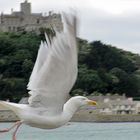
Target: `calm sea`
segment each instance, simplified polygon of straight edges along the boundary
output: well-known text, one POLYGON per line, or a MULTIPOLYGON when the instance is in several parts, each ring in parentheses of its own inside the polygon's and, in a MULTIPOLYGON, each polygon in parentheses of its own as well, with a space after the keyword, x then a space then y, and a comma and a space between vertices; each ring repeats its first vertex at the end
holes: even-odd
MULTIPOLYGON (((140 140, 140 123, 71 123, 68 125, 57 129, 51 130, 43 130, 23 125, 19 130, 17 136, 17 140, 140 140)), ((0 140, 11 140, 11 132, 9 133, 0 133, 0 140)), ((12 126, 12 123, 0 123, 0 128, 12 126)))

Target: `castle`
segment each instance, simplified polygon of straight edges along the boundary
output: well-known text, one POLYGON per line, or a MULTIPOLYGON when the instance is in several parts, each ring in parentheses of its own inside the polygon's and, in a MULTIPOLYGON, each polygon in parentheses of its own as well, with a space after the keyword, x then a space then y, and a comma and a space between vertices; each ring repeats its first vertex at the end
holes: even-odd
POLYGON ((32 31, 39 32, 41 28, 51 28, 52 26, 56 28, 59 32, 60 31, 63 29, 62 19, 61 21, 61 16, 62 15, 51 12, 49 12, 48 15, 44 15, 41 13, 32 13, 31 7, 31 3, 30 3, 26 0, 24 2, 20 4, 20 11, 13 11, 13 9, 11 10, 11 14, 7 14, 1 13, 0 18, 0 31, 3 32, 16 32, 23 31, 30 32, 32 31))

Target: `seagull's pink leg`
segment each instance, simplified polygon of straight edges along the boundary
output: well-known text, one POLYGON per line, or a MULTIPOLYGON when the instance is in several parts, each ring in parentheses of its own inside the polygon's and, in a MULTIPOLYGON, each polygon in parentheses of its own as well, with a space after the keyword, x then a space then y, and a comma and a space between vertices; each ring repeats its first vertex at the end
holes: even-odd
POLYGON ((12 127, 8 128, 0 129, 0 133, 7 132, 8 132, 14 128, 20 123, 22 122, 19 121, 15 123, 12 127))
POLYGON ((16 140, 16 133, 18 129, 22 123, 21 121, 19 122, 18 122, 17 126, 13 134, 12 139, 12 140, 16 140))

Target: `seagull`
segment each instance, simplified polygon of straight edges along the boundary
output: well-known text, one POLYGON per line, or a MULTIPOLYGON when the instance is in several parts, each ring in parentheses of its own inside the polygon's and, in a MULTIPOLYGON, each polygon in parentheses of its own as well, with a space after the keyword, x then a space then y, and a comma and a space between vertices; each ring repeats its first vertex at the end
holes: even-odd
POLYGON ((78 61, 77 54, 76 29, 76 23, 77 19, 75 15, 71 13, 63 13, 63 17, 64 29, 60 32, 56 31, 56 37, 50 38, 45 32, 45 41, 41 41, 41 43, 38 51, 37 58, 28 83, 27 87, 30 96, 28 100, 29 104, 19 104, 10 102, 0 101, 0 105, 2 105, 13 111, 18 116, 20 121, 17 122, 12 126, 10 128, 0 129, 0 132, 8 132, 13 129, 15 129, 12 136, 12 140, 16 140, 16 134, 19 127, 23 124, 30 125, 28 126, 44 129, 52 129, 60 127, 68 123, 71 119, 74 114, 81 106, 88 105, 96 105, 96 101, 91 100, 86 97, 82 96, 76 96, 69 98, 69 94, 77 78, 78 69, 77 66, 78 61))

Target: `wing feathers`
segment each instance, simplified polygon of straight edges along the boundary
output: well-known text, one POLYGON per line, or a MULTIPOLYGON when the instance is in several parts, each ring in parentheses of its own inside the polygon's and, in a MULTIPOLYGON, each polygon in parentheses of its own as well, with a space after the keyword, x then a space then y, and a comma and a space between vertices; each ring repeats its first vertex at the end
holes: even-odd
POLYGON ((75 82, 77 75, 77 59, 76 28, 76 17, 72 15, 70 15, 64 14, 64 22, 65 22, 64 26, 66 30, 61 32, 61 33, 56 32, 56 36, 50 41, 48 36, 49 35, 45 34, 46 42, 41 42, 40 49, 39 48, 37 59, 32 73, 30 79, 28 86, 28 89, 31 90, 30 94, 32 95, 29 99, 29 101, 30 105, 35 106, 34 103, 34 99, 40 96, 41 96, 42 100, 39 100, 39 106, 42 106, 41 105, 50 109, 54 112, 62 110, 64 104, 69 96, 69 93, 72 87, 75 82))

